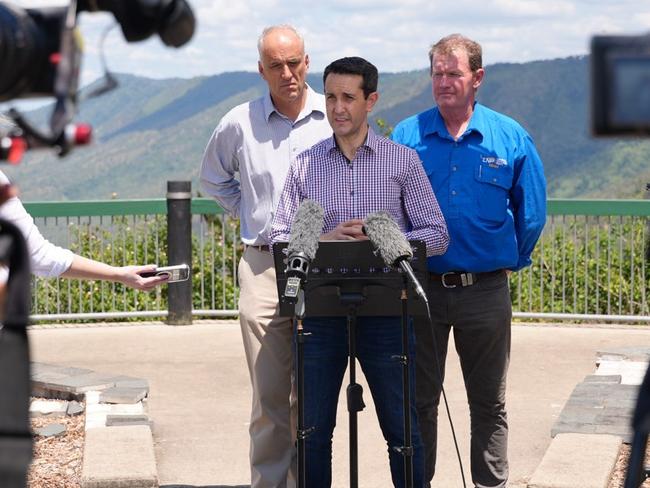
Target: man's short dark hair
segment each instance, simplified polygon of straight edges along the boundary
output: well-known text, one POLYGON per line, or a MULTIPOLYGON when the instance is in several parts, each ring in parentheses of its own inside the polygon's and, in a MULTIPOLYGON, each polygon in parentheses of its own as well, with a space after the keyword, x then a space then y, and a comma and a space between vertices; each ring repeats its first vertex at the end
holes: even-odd
POLYGON ((373 64, 360 57, 345 57, 332 62, 325 68, 323 76, 324 85, 327 77, 331 73, 337 74, 356 75, 362 76, 362 87, 366 100, 370 94, 377 91, 378 83, 378 70, 373 64))

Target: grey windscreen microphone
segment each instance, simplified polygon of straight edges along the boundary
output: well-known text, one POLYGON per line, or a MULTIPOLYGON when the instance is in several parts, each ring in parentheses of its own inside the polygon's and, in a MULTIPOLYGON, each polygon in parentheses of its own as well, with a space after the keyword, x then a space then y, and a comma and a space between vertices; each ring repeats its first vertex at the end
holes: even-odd
POLYGON ((320 204, 312 200, 304 200, 298 208, 292 225, 287 250, 288 261, 286 270, 287 282, 285 288, 284 297, 288 303, 296 303, 299 292, 306 280, 310 264, 317 252, 319 239, 322 232, 324 216, 324 211, 320 204))
POLYGON ((425 302, 428 302, 425 292, 414 273, 409 261, 413 258, 413 252, 409 243, 397 224, 387 212, 383 211, 368 214, 364 222, 364 231, 372 243, 378 250, 383 260, 389 267, 400 268, 406 273, 416 292, 425 302))

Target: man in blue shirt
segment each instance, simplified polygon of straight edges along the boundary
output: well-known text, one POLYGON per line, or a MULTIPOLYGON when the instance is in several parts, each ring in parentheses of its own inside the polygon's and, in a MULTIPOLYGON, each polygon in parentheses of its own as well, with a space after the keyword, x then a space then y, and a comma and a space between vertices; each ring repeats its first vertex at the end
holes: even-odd
POLYGON ((479 44, 456 33, 441 39, 429 52, 434 99, 438 106, 399 122, 392 135, 393 140, 417 150, 447 223, 451 242, 445 255, 429 257, 429 302, 432 307, 433 325, 416 320, 417 404, 419 424, 425 447, 425 473, 428 480, 433 479, 436 455, 437 415, 449 335, 452 327, 466 387, 471 417, 471 470, 473 483, 479 488, 505 487, 508 479, 507 444, 508 429, 505 402, 506 378, 510 352, 511 305, 507 275, 530 264, 530 256, 545 223, 545 181, 541 160, 529 135, 517 122, 476 102, 476 93, 484 78, 481 48, 479 44))

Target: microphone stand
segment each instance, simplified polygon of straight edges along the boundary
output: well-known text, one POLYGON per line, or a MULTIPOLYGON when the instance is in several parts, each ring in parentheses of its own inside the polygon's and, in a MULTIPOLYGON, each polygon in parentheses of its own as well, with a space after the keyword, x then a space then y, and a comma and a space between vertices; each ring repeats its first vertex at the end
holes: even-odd
POLYGON ((313 431, 313 427, 305 429, 304 420, 304 343, 306 338, 309 334, 304 332, 303 321, 305 314, 304 290, 301 288, 298 293, 297 301, 294 314, 296 333, 296 359, 297 381, 297 406, 298 412, 297 435, 297 466, 298 488, 306 488, 306 473, 305 468, 306 450, 305 441, 309 434, 313 431))
POLYGON ((346 390, 347 402, 347 406, 349 414, 349 449, 350 471, 350 488, 358 488, 358 422, 357 413, 361 411, 365 408, 365 404, 363 400, 363 389, 361 385, 356 382, 356 338, 357 308, 365 299, 363 293, 358 292, 340 293, 341 304, 348 305, 347 323, 348 333, 349 361, 349 383, 346 390))
POLYGON ((403 287, 401 293, 402 331, 402 356, 393 356, 393 358, 402 364, 403 380, 403 416, 404 438, 404 446, 393 448, 404 457, 405 488, 413 488, 413 451, 411 430, 410 393, 409 352, 408 327, 409 323, 408 314, 408 278, 406 273, 403 273, 403 287))

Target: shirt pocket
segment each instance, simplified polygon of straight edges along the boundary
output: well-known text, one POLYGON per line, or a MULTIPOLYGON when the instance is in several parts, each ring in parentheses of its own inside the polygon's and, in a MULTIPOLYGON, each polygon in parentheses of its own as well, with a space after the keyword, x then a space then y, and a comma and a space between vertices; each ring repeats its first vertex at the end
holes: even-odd
POLYGON ((495 166, 485 162, 481 162, 477 167, 475 173, 475 179, 477 182, 477 209, 478 216, 486 220, 496 222, 503 222, 507 215, 509 191, 512 185, 513 174, 511 166, 507 165, 503 165, 495 166))

